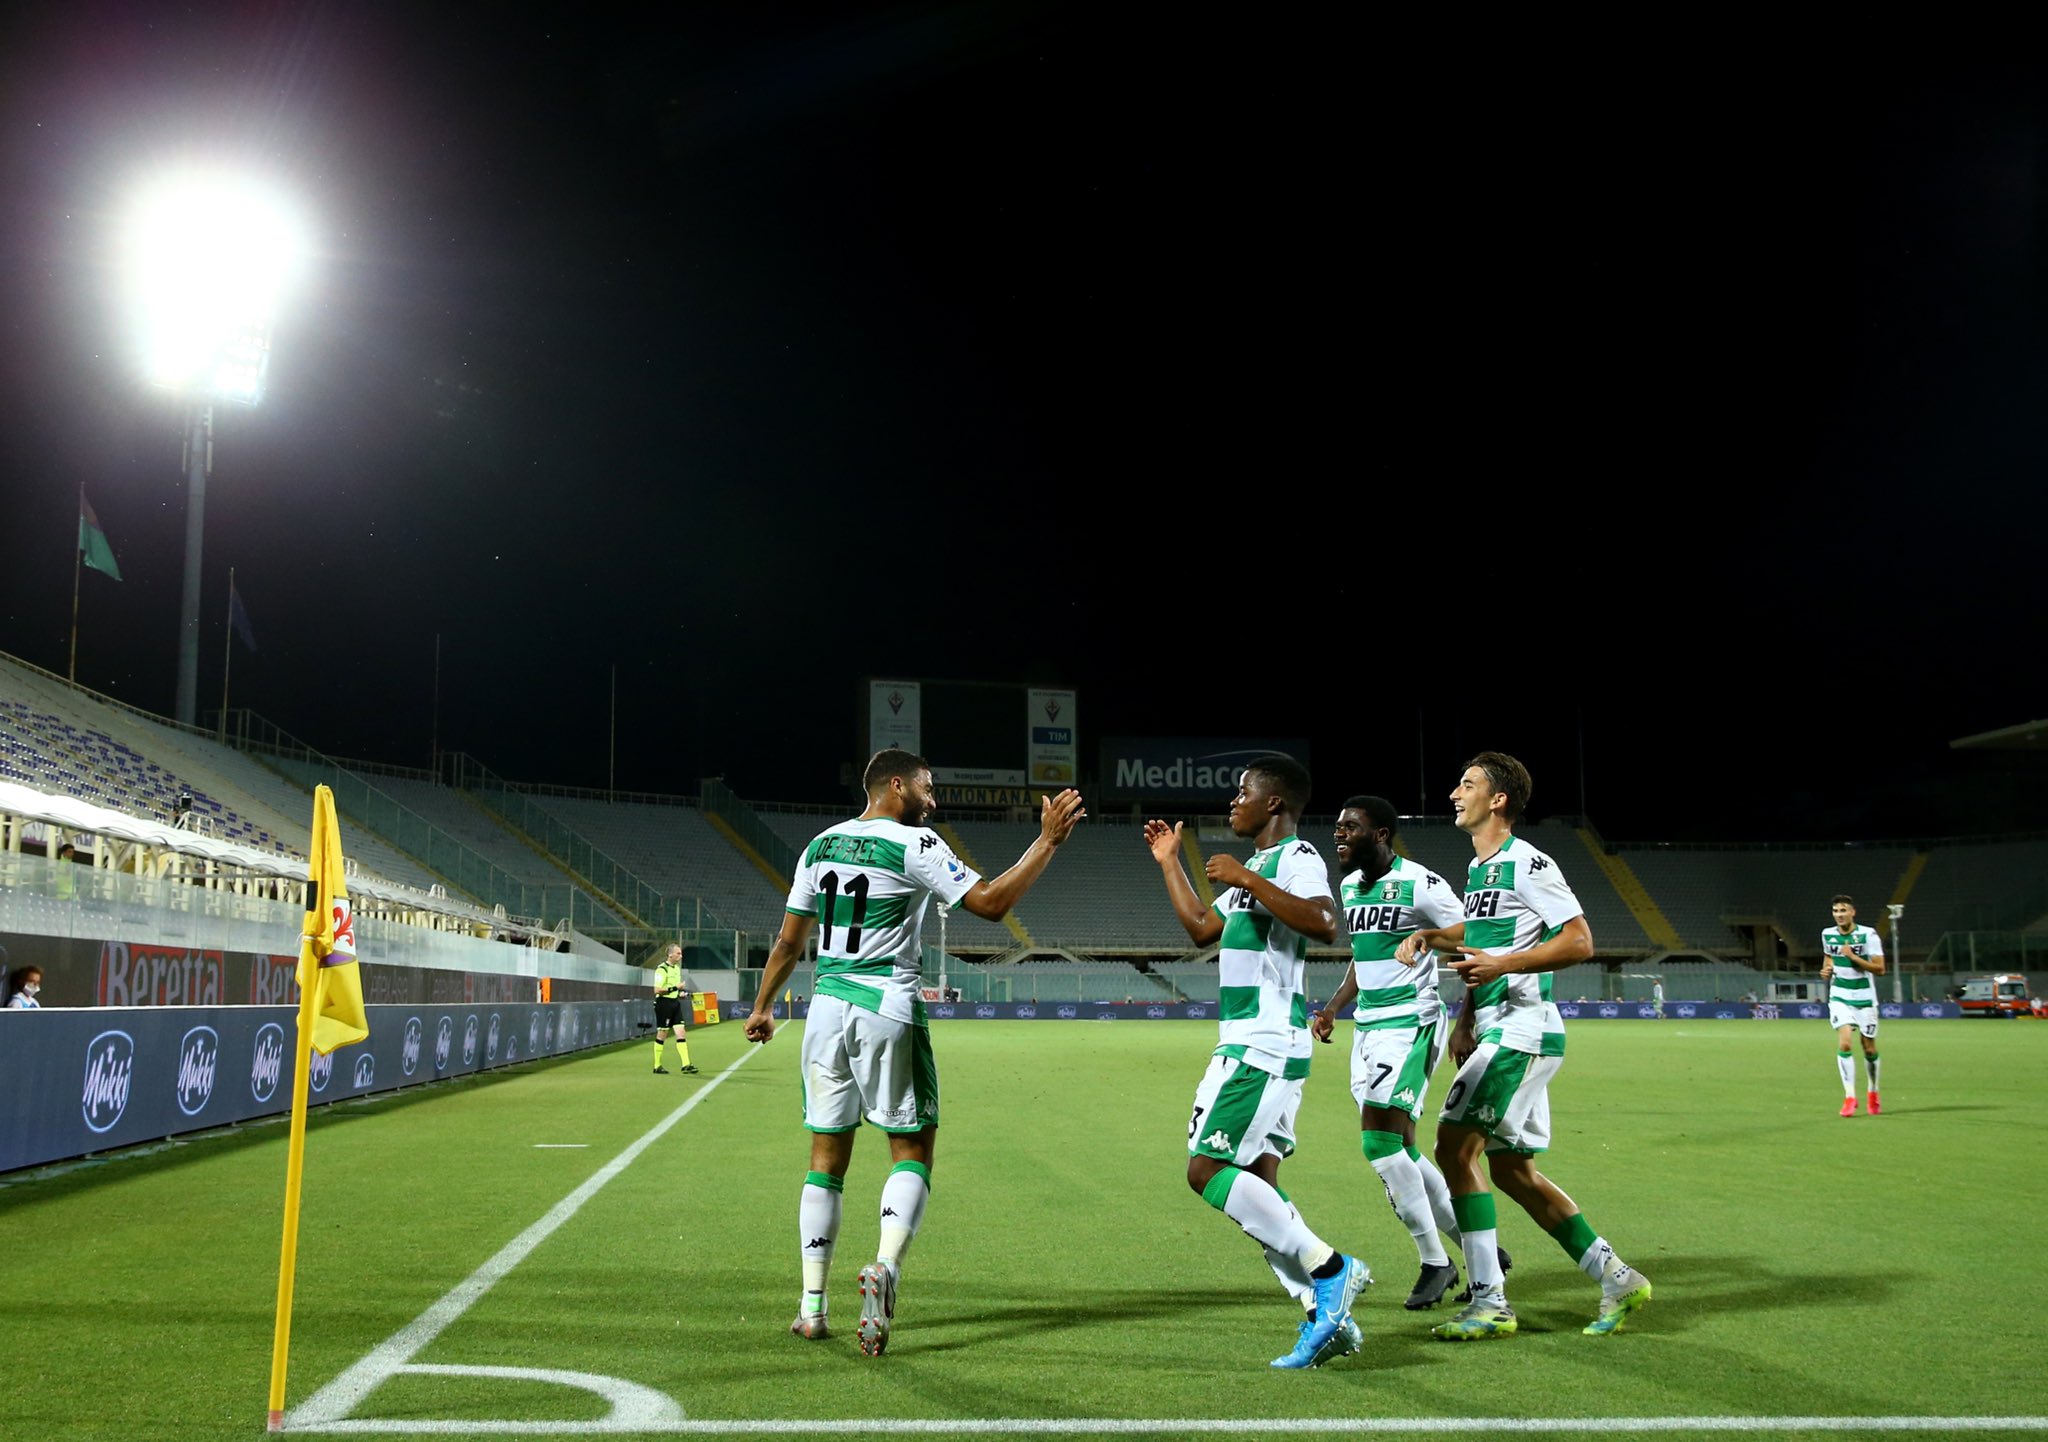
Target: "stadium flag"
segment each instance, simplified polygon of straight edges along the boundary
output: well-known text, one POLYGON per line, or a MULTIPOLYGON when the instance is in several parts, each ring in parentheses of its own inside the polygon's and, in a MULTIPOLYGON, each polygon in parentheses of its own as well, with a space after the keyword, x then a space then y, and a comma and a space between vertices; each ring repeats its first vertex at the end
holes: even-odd
POLYGON ((109 543, 81 487, 78 544, 84 565, 108 575, 117 581, 122 578, 109 543))
POLYGON ((230 623, 234 632, 253 654, 259 650, 254 640, 251 624, 234 582, 233 573, 231 568, 229 604, 230 623))
POLYGON ((331 788, 322 784, 315 791, 307 895, 298 976, 300 996, 280 1266, 269 1399, 268 1430, 283 1431, 286 1372, 297 1245, 311 1053, 331 1054, 335 1049, 366 1039, 369 1034, 355 952, 352 915, 347 897, 338 824, 331 788))

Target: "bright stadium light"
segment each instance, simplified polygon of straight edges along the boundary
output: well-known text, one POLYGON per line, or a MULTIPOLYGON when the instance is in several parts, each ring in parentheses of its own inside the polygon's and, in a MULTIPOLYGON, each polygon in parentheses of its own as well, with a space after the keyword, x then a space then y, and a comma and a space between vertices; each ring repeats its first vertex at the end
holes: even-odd
POLYGON ((126 262, 145 379, 196 400, 254 405, 261 399, 267 374, 271 324, 276 306, 299 269, 304 249, 299 223, 284 205, 260 188, 225 175, 194 172, 166 178, 146 191, 132 217, 126 240, 126 262))
POLYGON ((268 377, 271 325, 277 306, 299 272, 304 252, 302 227, 289 209, 264 188, 224 172, 193 170, 163 177, 145 189, 127 224, 123 245, 129 304, 135 318, 141 369, 146 380, 175 392, 188 402, 186 439, 187 521, 176 716, 184 725, 196 725, 201 543, 206 481, 211 469, 212 407, 218 403, 254 406, 261 401, 268 377))

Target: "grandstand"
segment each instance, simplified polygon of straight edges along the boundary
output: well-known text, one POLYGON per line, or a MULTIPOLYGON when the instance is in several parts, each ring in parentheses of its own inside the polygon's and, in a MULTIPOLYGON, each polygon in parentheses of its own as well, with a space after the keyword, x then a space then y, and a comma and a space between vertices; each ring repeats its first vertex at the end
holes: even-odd
MULTIPOLYGON (((743 933, 756 966, 781 924, 790 858, 849 808, 743 802, 717 786, 718 805, 685 797, 625 797, 502 781, 473 763, 440 775, 375 763, 335 762, 244 716, 230 745, 102 698, 0 656, 0 778, 162 821, 183 789, 193 796, 193 829, 226 842, 279 853, 304 832, 314 783, 337 784, 346 850, 355 870, 524 916, 556 915, 610 934, 714 928, 743 933), (606 898, 630 898, 631 916, 606 898)), ((1883 927, 1887 902, 1905 903, 1909 957, 1926 957, 1950 931, 2020 931, 2048 924, 2048 896, 2041 885, 2048 840, 1860 843, 1837 846, 1606 844, 1584 822, 1550 818, 1519 833, 1564 865, 1596 939, 1598 972, 1557 976, 1559 995, 1619 996, 1647 988, 1648 968, 1750 975, 1811 970, 1831 894, 1856 894, 1863 920, 1883 927)), ((1082 1000, 1203 995, 1202 980, 1173 966, 1203 962, 1174 917, 1134 815, 1097 815, 1084 824, 1008 922, 993 923, 956 909, 944 917, 947 950, 978 963, 1107 963, 1082 1000)), ((988 876, 1006 869, 1037 835, 1035 819, 949 810, 935 820, 950 842, 988 876)), ((1461 888, 1472 857, 1469 839, 1443 818, 1410 818, 1399 835, 1399 848, 1461 888)), ((1185 859, 1193 872, 1225 835, 1215 818, 1190 818, 1185 859)), ((1304 819, 1301 834, 1332 858, 1330 815, 1304 819)), ((1314 964, 1341 964, 1343 944, 1311 949, 1314 964)))

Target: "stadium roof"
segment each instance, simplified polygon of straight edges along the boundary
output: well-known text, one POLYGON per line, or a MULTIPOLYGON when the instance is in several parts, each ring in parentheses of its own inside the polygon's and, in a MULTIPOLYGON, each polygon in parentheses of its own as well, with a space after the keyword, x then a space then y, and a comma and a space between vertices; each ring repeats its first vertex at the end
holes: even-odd
POLYGON ((2048 750, 2048 720, 2037 720, 2026 723, 1963 737, 1949 742, 1952 749, 2048 750))

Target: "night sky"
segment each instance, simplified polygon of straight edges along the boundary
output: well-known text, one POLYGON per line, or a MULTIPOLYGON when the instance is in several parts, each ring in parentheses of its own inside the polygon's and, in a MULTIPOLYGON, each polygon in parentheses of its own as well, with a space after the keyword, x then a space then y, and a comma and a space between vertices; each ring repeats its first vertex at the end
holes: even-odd
MULTIPOLYGON (((1609 838, 1860 839, 2035 827, 2045 789, 2034 757, 1956 755, 1950 739, 2045 716, 2041 483, 2048 446, 2048 69, 2011 37, 1902 33, 1629 32, 1387 19, 1320 30, 1309 13, 990 4, 700 8, 619 20, 600 8, 83 3, 0 20, 1 650, 61 673, 67 664, 75 493, 84 484, 126 577, 83 576, 80 682, 158 713, 173 710, 184 519, 179 402, 140 383, 114 301, 113 237, 128 196, 152 171, 194 154, 240 158, 289 183, 312 219, 310 274, 277 323, 268 399, 220 417, 207 501, 200 710, 218 707, 229 565, 262 650, 234 655, 232 699, 332 754, 427 764, 440 636, 439 740, 516 779, 606 785, 615 665, 618 787, 681 792, 713 773, 756 800, 837 801, 868 674, 1075 686, 1085 767, 1104 733, 1309 737, 1322 807, 1364 789, 1437 814, 1466 754, 1495 745, 1530 763, 1539 813, 1586 809, 1609 838)), ((1021 764, 1021 757, 951 755, 927 732, 940 764, 1021 764)))

